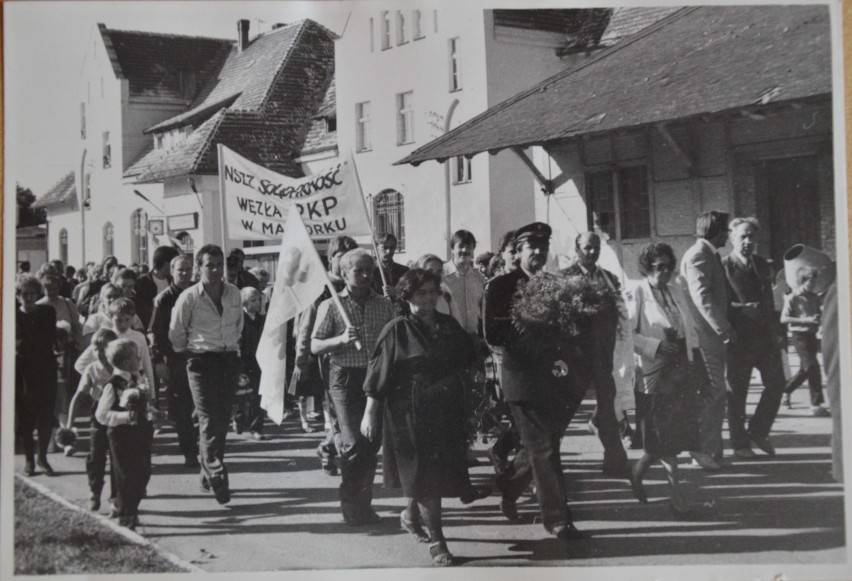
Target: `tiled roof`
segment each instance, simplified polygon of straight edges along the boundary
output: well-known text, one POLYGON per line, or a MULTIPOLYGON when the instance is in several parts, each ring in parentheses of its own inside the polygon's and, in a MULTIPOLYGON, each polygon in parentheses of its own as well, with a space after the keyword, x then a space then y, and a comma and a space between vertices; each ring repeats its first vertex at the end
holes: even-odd
POLYGON ((600 40, 600 45, 609 46, 629 36, 633 35, 681 8, 677 7, 615 7, 612 11, 608 24, 600 40))
POLYGON ((312 122, 301 151, 302 156, 313 154, 336 149, 338 144, 336 126, 336 87, 333 78, 321 105, 312 122), (329 126, 332 122, 336 128, 330 131, 329 126))
POLYGON ((133 31, 112 30, 100 23, 98 27, 115 73, 118 78, 126 78, 129 82, 130 97, 145 96, 191 100, 195 99, 206 80, 221 68, 234 43, 228 40, 133 31))
POLYGON ((190 111, 179 116, 185 121, 175 123, 175 118, 150 129, 157 132, 186 122, 187 114, 195 115, 201 123, 181 144, 165 152, 155 150, 146 155, 125 172, 125 177, 134 177, 141 182, 151 182, 189 174, 215 174, 218 170, 216 143, 222 143, 242 155, 275 171, 296 177, 302 176, 301 167, 293 161, 301 152, 313 120, 323 111, 322 104, 335 94, 328 91, 333 73, 333 33, 309 19, 274 30, 254 40, 242 53, 233 52, 216 80, 206 87, 204 95, 190 111), (234 102, 213 113, 215 104, 236 92, 240 92, 234 102), (204 108, 212 116, 203 121, 200 112, 204 108))
POLYGON ((145 174, 155 164, 159 161, 161 157, 167 153, 165 149, 154 149, 153 143, 151 143, 142 153, 123 173, 123 178, 135 178, 145 174))
POLYGON ((397 162, 418 164, 423 161, 531 145, 583 135, 711 113, 716 113, 771 101, 787 101, 831 94, 831 68, 829 11, 826 5, 756 5, 752 6, 706 6, 683 9, 606 50, 583 65, 562 72, 497 105, 397 162))
POLYGON ((71 171, 62 178, 43 195, 32 204, 32 208, 45 208, 71 200, 76 196, 76 175, 74 171, 71 171))

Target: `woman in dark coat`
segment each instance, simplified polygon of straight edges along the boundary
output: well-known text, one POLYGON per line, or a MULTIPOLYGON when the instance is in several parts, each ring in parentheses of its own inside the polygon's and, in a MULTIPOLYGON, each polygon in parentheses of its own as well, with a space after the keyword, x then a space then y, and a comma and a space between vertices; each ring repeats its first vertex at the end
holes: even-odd
POLYGON ((436 565, 453 565, 453 557, 448 551, 441 524, 441 498, 463 496, 470 488, 466 457, 467 441, 465 426, 464 382, 474 374, 476 355, 468 336, 452 316, 439 313, 434 309, 440 293, 440 279, 435 273, 413 268, 400 279, 397 289, 409 312, 391 321, 382 331, 369 366, 364 386, 368 401, 361 431, 369 440, 377 437, 380 422, 378 416, 383 401, 383 461, 385 486, 392 488, 402 488, 409 504, 400 516, 402 527, 420 541, 430 543, 430 553, 436 565))
POLYGON ((26 459, 25 472, 28 476, 35 475, 35 463, 49 476, 56 474, 46 459, 52 429, 58 425, 54 412, 57 390, 57 361, 54 349, 56 345, 56 311, 49 305, 36 304, 42 292, 42 285, 36 277, 23 274, 16 282, 16 295, 20 304, 16 311, 16 363, 15 370, 17 434, 21 441, 26 459), (38 433, 38 460, 35 462, 34 428, 38 433))

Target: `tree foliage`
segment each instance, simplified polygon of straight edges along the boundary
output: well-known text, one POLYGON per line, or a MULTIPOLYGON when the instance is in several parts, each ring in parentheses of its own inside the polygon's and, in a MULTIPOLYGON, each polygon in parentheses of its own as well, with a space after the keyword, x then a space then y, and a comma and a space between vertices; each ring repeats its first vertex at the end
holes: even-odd
POLYGON ((17 227, 31 226, 46 223, 46 213, 44 208, 33 209, 31 206, 35 202, 36 197, 31 190, 16 183, 16 202, 18 210, 18 220, 17 227))

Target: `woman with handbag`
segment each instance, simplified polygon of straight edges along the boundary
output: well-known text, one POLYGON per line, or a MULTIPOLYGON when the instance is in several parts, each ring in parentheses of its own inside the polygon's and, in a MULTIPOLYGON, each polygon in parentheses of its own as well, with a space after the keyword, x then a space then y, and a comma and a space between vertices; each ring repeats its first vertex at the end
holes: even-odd
POLYGON ((631 481, 634 494, 640 502, 647 503, 647 496, 642 484, 642 478, 649 467, 658 461, 662 464, 672 489, 671 507, 676 516, 686 516, 690 512, 678 486, 679 482, 677 456, 678 452, 698 449, 698 395, 702 382, 709 381, 701 361, 701 355, 682 287, 676 282, 670 284, 676 271, 676 260, 672 247, 663 243, 650 243, 643 248, 638 258, 639 268, 644 277, 635 288, 628 306, 634 338, 634 349, 638 356, 645 386, 643 395, 637 399, 637 423, 641 423, 645 455, 632 466, 631 481))
POLYGON ((368 400, 360 431, 372 441, 383 431, 383 462, 385 487, 402 488, 408 500, 407 507, 400 515, 402 527, 420 542, 429 542, 432 561, 439 566, 453 565, 454 560, 447 547, 442 529, 441 502, 442 497, 461 497, 470 489, 466 455, 467 441, 465 426, 466 412, 464 398, 465 383, 475 375, 476 353, 467 334, 453 317, 435 311, 440 291, 440 277, 432 272, 416 267, 403 275, 396 288, 408 312, 388 323, 380 335, 368 368, 364 387, 368 400), (383 408, 383 424, 378 411, 383 408))

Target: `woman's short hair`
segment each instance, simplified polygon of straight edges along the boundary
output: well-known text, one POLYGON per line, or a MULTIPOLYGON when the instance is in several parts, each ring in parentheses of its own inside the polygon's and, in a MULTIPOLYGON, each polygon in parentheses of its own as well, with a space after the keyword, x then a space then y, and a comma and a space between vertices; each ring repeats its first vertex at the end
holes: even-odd
POLYGON ((121 315, 133 317, 136 313, 136 309, 132 300, 123 297, 115 300, 111 303, 108 309, 109 316, 113 317, 117 315, 121 315))
POLYGON ((819 269, 807 266, 800 266, 796 271, 796 280, 797 286, 801 287, 807 282, 811 280, 818 278, 819 274, 819 269))
POLYGON ((99 350, 104 348, 111 342, 118 338, 117 334, 111 328, 103 327, 95 331, 91 338, 90 343, 94 348, 99 350))
POLYGON ((124 371, 135 371, 137 370, 125 369, 124 365, 131 354, 138 354, 138 349, 136 344, 131 339, 123 338, 118 338, 107 345, 105 354, 108 362, 114 367, 124 371))
POLYGON ((43 288, 42 284, 36 276, 29 274, 22 274, 17 277, 15 285, 17 295, 29 290, 33 290, 39 294, 43 294, 43 288))
POLYGON ((340 272, 343 273, 347 272, 360 258, 365 257, 370 258, 371 262, 373 262, 373 258, 368 251, 362 248, 356 248, 346 252, 341 258, 339 263, 340 267, 340 272))
POLYGON ((676 268, 677 261, 673 250, 671 246, 665 243, 657 242, 653 242, 644 246, 640 252, 638 259, 638 267, 641 274, 645 276, 651 273, 652 267, 654 260, 663 257, 668 259, 671 263, 672 269, 676 268))
POLYGON ((253 287, 248 286, 241 289, 240 291, 242 303, 244 304, 250 299, 255 296, 260 296, 260 291, 253 287))
POLYGON ((514 246, 515 238, 515 230, 511 230, 506 232, 501 239, 498 253, 504 252, 506 248, 510 246, 514 246))
POLYGON ((345 253, 358 247, 357 242, 352 238, 348 236, 339 236, 331 240, 327 248, 327 255, 329 260, 336 254, 341 253, 345 253))
POLYGON ((400 279, 396 286, 397 291, 400 298, 405 301, 409 301, 420 287, 428 281, 432 281, 435 285, 436 289, 440 289, 441 279, 437 274, 425 269, 419 268, 414 268, 405 273, 400 279))
POLYGON ((443 266, 444 262, 441 258, 434 254, 425 254, 418 258, 415 264, 417 268, 422 269, 426 269, 426 266, 429 262, 436 261, 440 262, 443 266))

